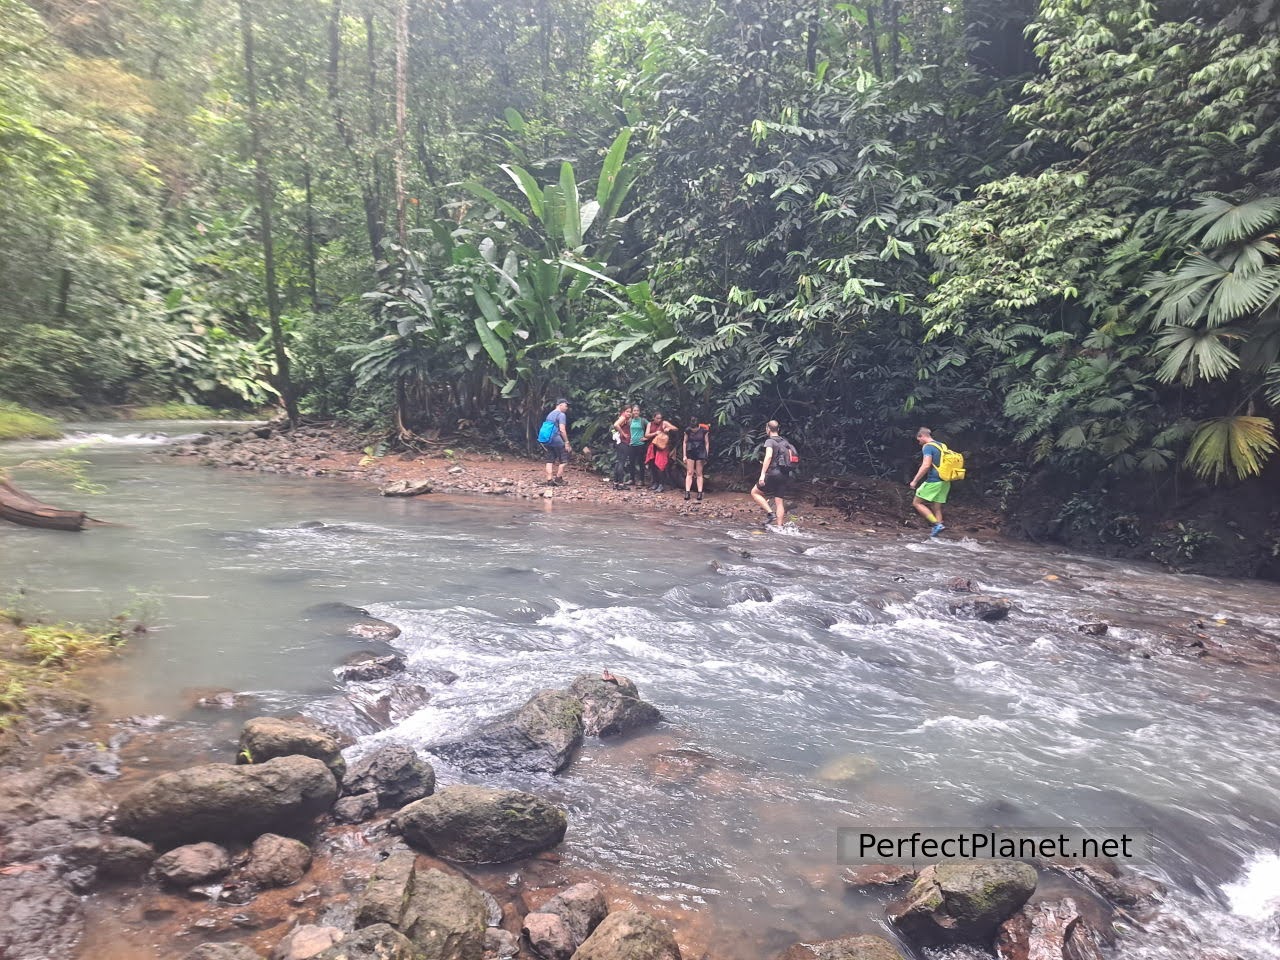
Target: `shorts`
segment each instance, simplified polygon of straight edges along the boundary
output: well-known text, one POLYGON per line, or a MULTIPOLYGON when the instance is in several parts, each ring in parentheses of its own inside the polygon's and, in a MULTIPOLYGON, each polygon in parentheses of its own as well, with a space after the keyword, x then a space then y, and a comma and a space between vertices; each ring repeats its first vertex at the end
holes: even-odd
POLYGON ((694 451, 690 450, 684 459, 691 461, 704 461, 707 459, 705 451, 694 451))
POLYGON ((765 476, 764 484, 757 484, 757 489, 764 495, 768 497, 784 497, 788 495, 790 487, 790 476, 779 470, 769 470, 765 476))
POLYGON ((568 459, 567 446, 563 443, 541 443, 545 453, 546 463, 553 464, 567 463, 568 459))
POLYGON ((943 504, 947 502, 949 491, 951 485, 950 481, 933 481, 920 484, 916 491, 916 496, 922 500, 934 503, 943 504))

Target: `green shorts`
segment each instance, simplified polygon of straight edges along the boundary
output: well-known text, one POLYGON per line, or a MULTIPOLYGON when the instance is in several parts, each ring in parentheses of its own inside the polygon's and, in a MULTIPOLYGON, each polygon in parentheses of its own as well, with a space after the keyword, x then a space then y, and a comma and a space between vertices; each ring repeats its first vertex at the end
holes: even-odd
POLYGON ((943 504, 947 502, 949 490, 951 485, 950 481, 934 481, 920 484, 916 491, 916 496, 922 500, 934 503, 943 504))

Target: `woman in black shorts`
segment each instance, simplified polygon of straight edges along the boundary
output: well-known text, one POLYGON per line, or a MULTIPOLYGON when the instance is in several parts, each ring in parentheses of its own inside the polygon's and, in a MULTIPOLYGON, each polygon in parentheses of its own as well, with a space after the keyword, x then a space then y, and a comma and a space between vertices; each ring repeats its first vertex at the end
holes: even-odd
POLYGON ((697 493, 697 501, 701 502, 703 498, 704 482, 704 465, 710 454, 710 432, 709 424, 696 422, 696 418, 692 418, 693 425, 685 431, 683 443, 683 456, 686 468, 685 487, 685 500, 689 501, 693 484, 696 477, 697 493))

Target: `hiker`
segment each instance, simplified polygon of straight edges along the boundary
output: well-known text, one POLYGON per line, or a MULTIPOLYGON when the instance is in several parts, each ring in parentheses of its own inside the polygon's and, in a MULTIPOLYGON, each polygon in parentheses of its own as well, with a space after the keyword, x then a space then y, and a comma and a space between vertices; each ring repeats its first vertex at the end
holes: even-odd
MULTIPOLYGON (((623 406, 612 428, 612 437, 615 444, 615 459, 613 479, 613 488, 618 491, 624 488, 624 475, 631 461, 630 426, 634 409, 631 404, 623 406)), ((632 480, 634 484, 634 469, 632 480)))
POLYGON ((683 457, 686 468, 684 500, 689 501, 695 478, 697 489, 697 501, 701 502, 703 498, 704 482, 704 465, 710 454, 710 424, 696 422, 696 418, 693 418, 693 425, 685 432, 683 442, 683 457))
POLYGON ((672 439, 671 434, 678 429, 675 425, 666 420, 661 411, 655 411, 653 418, 645 432, 645 438, 649 445, 645 460, 649 466, 652 483, 651 489, 659 494, 665 489, 664 483, 670 462, 672 439))
POLYGON ((564 486, 568 483, 563 476, 568 459, 572 449, 568 441, 566 413, 569 407, 567 399, 559 399, 544 421, 538 435, 538 440, 544 450, 546 458, 546 484, 550 486, 564 486))
POLYGON ((764 526, 768 527, 776 521, 777 528, 783 527, 787 518, 784 497, 789 494, 791 476, 799 458, 793 445, 779 433, 780 427, 777 421, 770 420, 765 426, 766 436, 759 482, 751 491, 751 496, 765 512, 764 526), (769 497, 774 500, 774 509, 770 510, 769 497))
POLYGON ((942 460, 942 446, 933 439, 929 428, 921 427, 916 433, 916 440, 922 449, 922 462, 909 486, 915 493, 912 506, 932 524, 930 538, 936 538, 946 527, 943 521, 943 505, 947 501, 951 483, 941 478, 937 469, 942 460))
POLYGON ((639 483, 644 471, 644 465, 648 447, 648 442, 645 435, 647 425, 642 413, 641 404, 633 403, 631 410, 628 431, 630 448, 628 461, 629 481, 630 485, 634 487, 639 483))

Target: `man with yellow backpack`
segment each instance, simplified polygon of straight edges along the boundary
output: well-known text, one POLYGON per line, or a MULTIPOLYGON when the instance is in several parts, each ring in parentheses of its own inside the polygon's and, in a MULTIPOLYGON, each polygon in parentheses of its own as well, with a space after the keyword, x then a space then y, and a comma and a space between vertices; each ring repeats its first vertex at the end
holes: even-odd
POLYGON ((915 491, 913 507, 932 524, 930 538, 936 538, 945 528, 942 506, 946 503, 952 481, 965 478, 964 456, 949 449, 942 443, 933 439, 929 428, 920 427, 915 438, 922 448, 922 464, 909 486, 915 491))

